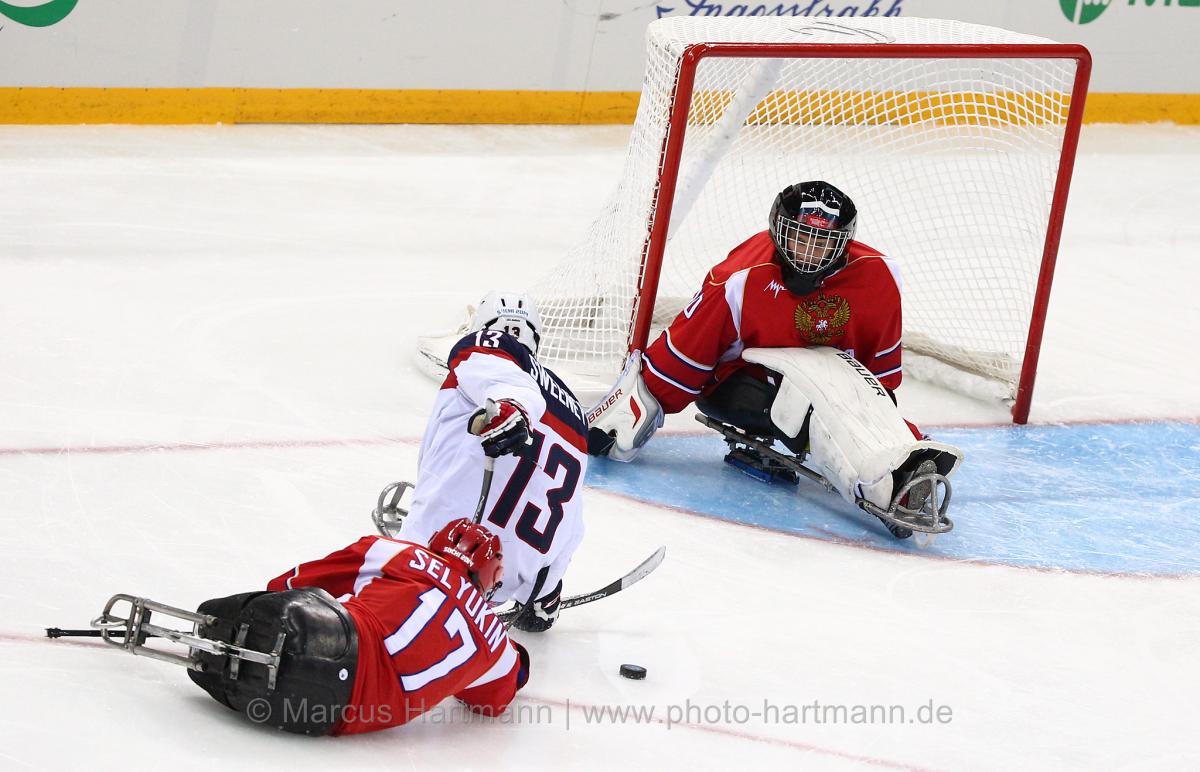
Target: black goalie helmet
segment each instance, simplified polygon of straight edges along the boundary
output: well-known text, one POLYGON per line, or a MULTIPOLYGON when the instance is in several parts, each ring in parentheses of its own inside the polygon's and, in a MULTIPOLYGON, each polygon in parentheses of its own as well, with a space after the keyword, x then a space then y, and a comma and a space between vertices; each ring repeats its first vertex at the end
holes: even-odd
POLYGON ((820 287, 824 280, 846 264, 846 250, 856 230, 857 211, 853 201, 839 189, 824 181, 808 181, 789 186, 778 194, 771 209, 769 230, 783 269, 784 284, 795 294, 807 294, 820 287))

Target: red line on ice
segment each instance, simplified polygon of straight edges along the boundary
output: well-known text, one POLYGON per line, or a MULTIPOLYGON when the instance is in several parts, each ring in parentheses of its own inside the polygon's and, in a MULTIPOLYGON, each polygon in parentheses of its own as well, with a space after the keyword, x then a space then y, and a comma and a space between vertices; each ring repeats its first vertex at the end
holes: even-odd
MULTIPOLYGON (((184 442, 142 443, 119 445, 0 448, 0 456, 11 455, 119 454, 149 452, 208 451, 281 448, 288 449, 323 448, 401 444, 419 444, 420 437, 398 436, 379 436, 332 439, 254 440, 226 442, 184 442)), ((1117 419, 1085 419, 1038 423, 1032 423, 1027 426, 1130 425, 1149 423, 1181 423, 1200 424, 1200 417, 1194 416, 1117 419)), ((928 424, 928 428, 1012 428, 1011 423, 981 424, 928 424)), ((708 430, 681 430, 663 429, 661 436, 719 436, 708 430)))
POLYGON ((419 444, 420 437, 380 437, 338 438, 336 439, 254 440, 231 442, 201 443, 152 443, 121 445, 12 448, 0 448, 0 455, 64 455, 87 454, 126 454, 161 451, 203 451, 282 448, 293 449, 404 444, 419 444))
MULTIPOLYGON (((887 768, 917 772, 930 772, 930 768, 917 766, 875 757, 865 756, 823 747, 803 742, 745 732, 714 724, 697 724, 683 722, 669 724, 673 728, 677 727, 753 741, 761 743, 787 747, 792 749, 835 757, 887 768)), ((517 699, 571 710, 569 709, 600 708, 594 705, 519 695, 517 699)), ((668 725, 663 718, 653 717, 643 722, 634 723, 668 725)))

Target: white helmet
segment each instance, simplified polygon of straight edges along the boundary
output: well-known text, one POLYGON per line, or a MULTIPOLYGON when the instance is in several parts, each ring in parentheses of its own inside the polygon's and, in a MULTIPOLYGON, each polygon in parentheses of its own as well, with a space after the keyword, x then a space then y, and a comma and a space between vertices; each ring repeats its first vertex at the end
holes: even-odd
POLYGON ((536 355, 541 335, 541 321, 536 304, 530 296, 511 292, 491 291, 483 299, 477 307, 469 329, 472 332, 484 329, 499 330, 515 337, 532 353, 536 355))

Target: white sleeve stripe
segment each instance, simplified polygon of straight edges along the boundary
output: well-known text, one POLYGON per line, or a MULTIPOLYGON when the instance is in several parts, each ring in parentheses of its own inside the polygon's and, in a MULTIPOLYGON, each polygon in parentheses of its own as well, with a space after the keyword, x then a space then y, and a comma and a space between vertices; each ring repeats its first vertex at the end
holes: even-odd
POLYGON ((702 392, 698 389, 690 388, 672 379, 661 372, 653 365, 649 358, 643 355, 642 361, 649 370, 657 377, 675 387, 681 390, 693 394, 698 395, 702 392))
POLYGON ((513 645, 510 643, 505 648, 504 652, 493 666, 481 676, 466 687, 468 689, 480 686, 503 677, 509 673, 518 655, 513 645))
POLYGON ((297 566, 287 580, 286 579, 285 585, 289 591, 290 590, 294 589, 292 583, 294 579, 298 576, 300 570, 300 566, 298 564, 297 566))
POLYGON ((372 581, 382 575, 383 566, 401 552, 412 545, 383 539, 378 539, 368 550, 360 567, 353 589, 353 593, 356 597, 372 581))
POLYGON ((738 339, 741 339, 742 307, 746 281, 750 269, 744 269, 733 274, 725 283, 725 298, 731 314, 732 319, 738 339))
POLYGON ((903 293, 903 281, 897 261, 890 257, 886 256, 881 256, 882 260, 892 276, 898 291, 903 293))
POLYGON ((902 368, 898 366, 898 367, 892 369, 882 373, 874 373, 876 378, 882 378, 900 372, 902 368))
POLYGON ((686 364, 692 367, 706 372, 714 369, 714 365, 702 365, 679 351, 674 345, 671 339, 670 330, 665 330, 665 340, 668 350, 676 357, 686 364))
POLYGON ((878 352, 874 355, 874 358, 879 358, 887 355, 891 353, 900 347, 902 341, 898 340, 894 345, 890 347, 885 350, 878 352))

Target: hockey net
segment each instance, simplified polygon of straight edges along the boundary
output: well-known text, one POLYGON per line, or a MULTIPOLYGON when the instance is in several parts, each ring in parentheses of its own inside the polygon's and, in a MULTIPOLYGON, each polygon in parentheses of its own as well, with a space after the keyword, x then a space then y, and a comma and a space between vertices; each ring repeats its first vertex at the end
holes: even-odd
POLYGON ((859 209, 858 239, 899 260, 903 280, 905 372, 1015 402, 1014 419, 1025 420, 1089 70, 1087 50, 995 28, 941 20, 860 18, 829 20, 754 18, 665 18, 648 26, 646 75, 619 185, 581 243, 533 290, 545 325, 539 357, 584 395, 599 394, 611 384, 630 348, 640 348, 684 307, 712 267, 745 238, 765 228, 770 205, 783 186, 821 178, 849 193, 859 209))

